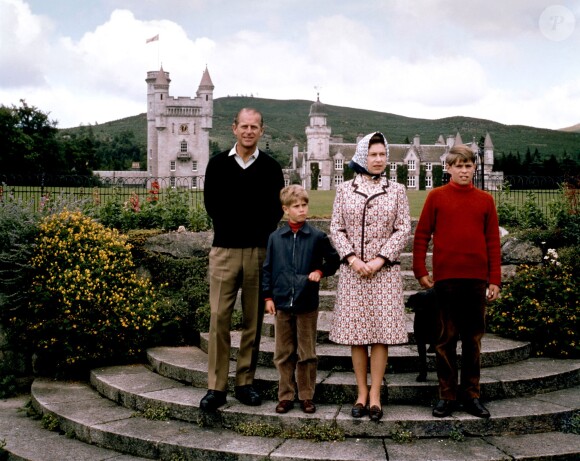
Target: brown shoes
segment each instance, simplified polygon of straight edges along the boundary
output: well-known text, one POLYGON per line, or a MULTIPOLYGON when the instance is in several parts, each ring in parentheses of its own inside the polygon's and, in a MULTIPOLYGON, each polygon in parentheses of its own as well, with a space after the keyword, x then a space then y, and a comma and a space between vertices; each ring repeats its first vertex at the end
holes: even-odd
POLYGON ((316 407, 313 401, 311 400, 307 399, 300 402, 301 406, 301 407, 304 413, 308 413, 309 414, 315 413, 316 409, 316 407))
MULTIPOLYGON (((284 414, 290 411, 294 406, 294 402, 290 400, 282 400, 278 402, 278 403, 275 409, 276 413, 284 414)), ((300 401, 300 405, 303 412, 310 414, 315 413, 316 407, 312 400, 306 399, 307 400, 300 401)))
POLYGON ((282 414, 286 413, 292 409, 294 405, 293 401, 287 400, 281 400, 277 405, 275 409, 276 413, 282 414))

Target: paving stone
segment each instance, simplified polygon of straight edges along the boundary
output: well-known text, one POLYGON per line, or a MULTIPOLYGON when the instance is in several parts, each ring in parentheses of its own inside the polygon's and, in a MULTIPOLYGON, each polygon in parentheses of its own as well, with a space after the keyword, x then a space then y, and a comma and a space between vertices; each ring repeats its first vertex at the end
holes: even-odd
POLYGON ((555 459, 576 460, 580 460, 580 435, 557 432, 552 432, 548 433, 485 438, 487 441, 510 455, 515 460, 551 460, 555 459))

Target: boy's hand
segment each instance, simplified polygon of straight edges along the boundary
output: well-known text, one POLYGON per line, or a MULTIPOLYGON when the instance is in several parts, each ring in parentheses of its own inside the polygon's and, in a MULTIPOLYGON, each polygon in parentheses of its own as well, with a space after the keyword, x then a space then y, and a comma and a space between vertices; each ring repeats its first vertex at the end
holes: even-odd
POLYGON ((500 290, 498 286, 494 284, 489 284, 488 288, 487 289, 487 300, 489 301, 493 301, 499 298, 499 294, 500 290))
POLYGON ((265 309, 266 313, 273 315, 277 314, 276 313, 276 310, 274 302, 271 300, 267 300, 265 303, 265 309))
POLYGON ((427 275, 418 279, 419 283, 420 284, 422 288, 427 289, 432 288, 434 285, 434 283, 432 279, 429 275, 427 275))
POLYGON ((322 279, 321 278, 320 272, 316 271, 312 271, 308 276, 308 280, 314 282, 318 282, 322 279))

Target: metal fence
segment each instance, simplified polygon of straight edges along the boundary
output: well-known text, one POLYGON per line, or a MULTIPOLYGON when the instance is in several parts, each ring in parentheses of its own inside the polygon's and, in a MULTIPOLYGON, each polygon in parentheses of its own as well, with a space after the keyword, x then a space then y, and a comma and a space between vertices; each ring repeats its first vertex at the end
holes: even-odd
POLYGON ((93 176, 63 175, 0 175, 0 201, 8 199, 15 199, 34 203, 37 209, 42 208, 47 201, 60 199, 74 201, 83 201, 98 206, 113 200, 119 200, 123 202, 129 202, 136 199, 142 202, 162 200, 171 190, 186 194, 191 206, 195 207, 203 206, 203 188, 204 176, 186 177, 144 178, 134 177, 100 178, 93 176))
MULTIPOLYGON (((161 200, 170 191, 179 191, 186 194, 191 205, 195 207, 203 206, 203 192, 204 176, 187 177, 135 178, 120 177, 116 178, 104 178, 69 175, 56 176, 42 175, 0 175, 0 201, 10 197, 26 201, 34 201, 37 207, 42 207, 46 201, 58 198, 87 201, 95 205, 100 205, 112 200, 120 200, 126 203, 137 198, 140 202, 161 200)), ((528 200, 534 200, 544 213, 549 213, 549 204, 561 197, 561 187, 565 184, 578 194, 580 187, 580 178, 507 175, 501 184, 491 184, 488 180, 483 187, 494 196, 496 203, 508 200, 517 207, 522 207, 528 200)), ((481 183, 475 178, 475 185, 481 188, 481 183)))

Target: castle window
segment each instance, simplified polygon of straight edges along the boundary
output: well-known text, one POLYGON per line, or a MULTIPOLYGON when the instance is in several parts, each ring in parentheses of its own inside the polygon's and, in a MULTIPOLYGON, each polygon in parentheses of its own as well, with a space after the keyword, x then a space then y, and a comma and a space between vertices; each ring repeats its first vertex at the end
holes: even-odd
POLYGON ((427 162, 425 165, 426 167, 426 171, 432 171, 432 164, 431 162, 427 162))
POLYGON ((413 188, 413 190, 416 186, 416 177, 414 176, 409 176, 407 180, 407 187, 409 188, 413 188))
POLYGON ((171 188, 175 188, 176 184, 176 180, 175 177, 170 177, 170 186, 171 188))
POLYGON ((322 176, 320 173, 318 176, 318 187, 322 187, 322 176))
POLYGON ((425 186, 427 187, 425 188, 432 188, 432 176, 431 178, 430 176, 425 178, 426 182, 425 186))
POLYGON ((170 171, 176 171, 176 163, 175 161, 171 161, 170 164, 170 171))
POLYGON ((290 184, 290 180, 288 178, 284 178, 284 183, 285 187, 289 186, 290 184))
POLYGON ((391 181, 396 182, 396 175, 392 175, 390 178, 391 181))
POLYGON ((443 171, 447 171, 447 166, 445 160, 442 160, 442 163, 443 171))
POLYGON ((198 178, 196 177, 192 177, 192 186, 191 184, 192 189, 197 189, 198 187, 198 178))
POLYGON ((198 169, 198 162, 197 160, 193 160, 192 163, 192 171, 197 171, 198 169))
POLYGON ((186 141, 181 141, 180 147, 180 151, 183 152, 187 152, 187 150, 188 146, 186 141))
POLYGON ((408 160, 407 164, 409 172, 410 171, 414 171, 416 168, 415 160, 408 160))
POLYGON ((343 175, 336 175, 335 174, 334 179, 335 186, 337 186, 343 183, 343 175))
POLYGON ((343 159, 335 159, 335 170, 343 170, 343 159))
POLYGON ((395 162, 391 162, 390 165, 390 169, 391 171, 395 171, 397 167, 396 163, 395 162))

